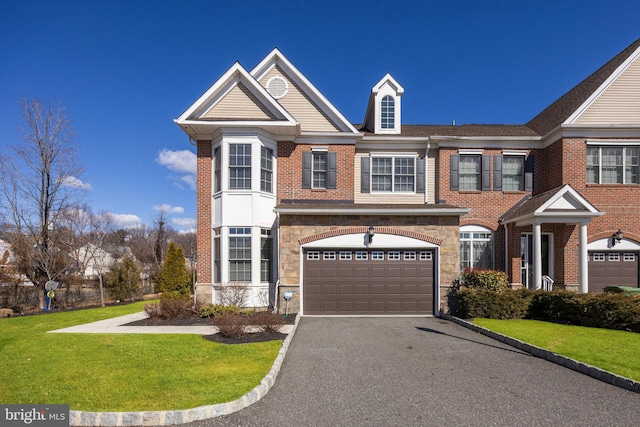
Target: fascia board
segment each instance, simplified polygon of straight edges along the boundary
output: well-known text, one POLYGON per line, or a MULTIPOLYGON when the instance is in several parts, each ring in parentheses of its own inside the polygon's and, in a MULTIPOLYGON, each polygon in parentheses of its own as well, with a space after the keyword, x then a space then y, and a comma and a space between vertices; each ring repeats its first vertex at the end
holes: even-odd
POLYGON ((376 93, 381 90, 382 87, 388 82, 393 86, 395 91, 398 95, 402 95, 404 93, 404 89, 388 72, 372 89, 372 93, 376 93))
POLYGON ((471 210, 464 208, 443 208, 439 209, 427 208, 422 209, 390 208, 373 209, 369 208, 364 208, 360 209, 356 208, 337 209, 309 208, 274 208, 275 212, 281 214, 314 215, 378 215, 401 216, 462 216, 467 214, 471 210))
POLYGON ((594 213, 600 212, 593 206, 587 200, 568 184, 565 184, 557 193, 538 208, 534 213, 534 215, 544 215, 548 212, 544 212, 552 205, 566 194, 570 194, 573 198, 581 204, 583 208, 588 210, 589 212, 594 213))
POLYGON ((342 123, 344 129, 356 134, 359 133, 340 111, 336 109, 333 105, 279 50, 275 48, 250 72, 256 81, 260 80, 271 67, 274 63, 282 63, 287 74, 291 78, 301 87, 304 88, 305 92, 315 100, 324 113, 332 117, 337 121, 342 123))
POLYGON ((432 136, 431 140, 435 147, 444 148, 457 148, 480 149, 488 149, 492 148, 499 149, 522 147, 529 149, 538 149, 542 148, 542 143, 539 137, 465 137, 452 139, 451 137, 443 138, 436 136, 432 136))
POLYGON ((508 220, 503 222, 503 224, 508 224, 512 223, 518 227, 531 225, 537 222, 542 223, 563 223, 570 224, 579 223, 597 217, 605 215, 603 212, 573 212, 569 211, 567 212, 552 212, 532 213, 508 220))
POLYGON ((624 72, 628 68, 630 64, 634 62, 640 54, 640 46, 602 83, 580 107, 563 122, 563 124, 573 124, 606 90, 609 86, 615 82, 624 72))

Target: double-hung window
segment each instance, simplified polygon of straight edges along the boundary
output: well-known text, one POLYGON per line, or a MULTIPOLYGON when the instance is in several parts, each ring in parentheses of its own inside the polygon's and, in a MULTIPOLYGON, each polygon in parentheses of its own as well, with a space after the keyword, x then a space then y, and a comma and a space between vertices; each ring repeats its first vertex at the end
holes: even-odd
POLYGON ((251 228, 229 228, 229 280, 233 282, 251 282, 251 228))
POLYGON ((388 96, 384 96, 381 102, 381 129, 395 129, 395 102, 392 96, 386 95, 388 96))
POLYGON ((587 174, 586 182, 589 184, 638 184, 639 164, 639 153, 640 147, 598 146, 587 146, 586 176, 587 174))
POLYGON ((506 155, 502 158, 503 163, 502 168, 502 187, 503 191, 524 191, 524 164, 525 156, 521 155, 511 156, 506 155))
POLYGON ((219 146, 214 149, 214 157, 213 161, 214 165, 214 192, 218 192, 221 191, 221 150, 219 146))
POLYGON ((265 192, 272 193, 273 169, 273 150, 265 147, 261 147, 261 191, 265 192))
POLYGON ((302 188, 307 189, 316 189, 321 190, 336 189, 337 179, 337 153, 329 151, 323 147, 319 147, 303 153, 302 172, 302 188))
POLYGON ((415 192, 415 157, 371 157, 371 192, 415 192))
POLYGON ((312 176, 312 188, 320 189, 327 188, 327 151, 313 151, 312 176))
POLYGON ((251 144, 229 144, 229 188, 233 190, 236 189, 251 189, 251 144))
POLYGON ((493 235, 491 231, 479 227, 469 226, 461 227, 460 240, 460 249, 461 271, 463 272, 467 269, 493 269, 493 235))
POLYGON ((481 155, 460 155, 459 160, 459 190, 464 191, 472 191, 481 190, 481 155))
POLYGON ((273 241, 270 229, 261 229, 261 282, 271 282, 272 278, 272 265, 273 241))

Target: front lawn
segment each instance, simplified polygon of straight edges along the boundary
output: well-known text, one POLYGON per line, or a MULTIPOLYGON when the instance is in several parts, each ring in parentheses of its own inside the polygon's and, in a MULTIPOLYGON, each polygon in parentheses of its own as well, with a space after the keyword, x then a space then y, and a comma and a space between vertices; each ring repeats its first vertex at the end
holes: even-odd
POLYGON ((504 320, 476 318, 474 323, 485 328, 551 351, 630 379, 640 381, 640 366, 637 362, 640 355, 640 334, 631 332, 606 329, 564 325, 541 321, 529 320, 504 320))
POLYGON ((13 318, 0 319, 0 403, 69 404, 72 410, 108 412, 186 409, 235 400, 255 387, 269 371, 281 347, 281 341, 236 345, 224 345, 206 340, 198 335, 102 334, 46 334, 47 331, 142 311, 147 301, 127 305, 13 318))

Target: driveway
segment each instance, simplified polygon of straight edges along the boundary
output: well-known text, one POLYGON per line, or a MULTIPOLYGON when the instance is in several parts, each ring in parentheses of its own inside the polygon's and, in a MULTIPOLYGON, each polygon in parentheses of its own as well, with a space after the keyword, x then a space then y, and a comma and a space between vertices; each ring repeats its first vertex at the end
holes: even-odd
POLYGON ((640 414, 640 395, 611 385, 537 358, 445 320, 434 318, 302 318, 296 332, 275 385, 263 399, 249 407, 229 416, 186 424, 192 426, 424 426, 432 425, 455 426, 568 426, 637 425, 640 414))

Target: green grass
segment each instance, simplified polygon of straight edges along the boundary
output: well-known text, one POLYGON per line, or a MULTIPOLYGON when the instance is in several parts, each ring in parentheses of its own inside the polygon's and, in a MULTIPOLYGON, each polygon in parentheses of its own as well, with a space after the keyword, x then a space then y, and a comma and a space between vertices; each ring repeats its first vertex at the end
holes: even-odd
POLYGON ((476 318, 473 323, 488 329, 571 358, 633 380, 640 381, 640 366, 637 362, 640 355, 640 334, 631 332, 606 329, 564 325, 547 322, 530 320, 501 320, 476 318))
POLYGON ((255 387, 269 371, 281 347, 281 341, 238 345, 223 345, 209 341, 198 335, 101 334, 47 334, 48 331, 142 311, 147 301, 127 305, 4 319, 0 319, 0 403, 69 404, 72 410, 93 411, 138 411, 184 409, 235 400, 255 387))

